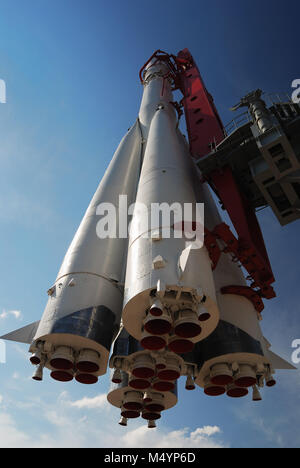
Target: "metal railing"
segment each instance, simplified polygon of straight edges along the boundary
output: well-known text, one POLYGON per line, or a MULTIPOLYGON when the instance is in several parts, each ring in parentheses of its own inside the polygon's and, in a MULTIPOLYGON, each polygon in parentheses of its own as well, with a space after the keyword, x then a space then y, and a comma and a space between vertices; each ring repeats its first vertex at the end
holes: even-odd
POLYGON ((268 106, 271 106, 269 107, 279 104, 285 104, 289 103, 290 104, 292 103, 291 96, 287 93, 274 93, 270 94, 265 94, 263 97, 263 98, 268 106))
MULTIPOLYGON (((236 117, 229 122, 223 129, 224 134, 224 138, 228 137, 238 129, 248 123, 253 123, 253 119, 249 111, 247 110, 236 117)), ((286 93, 274 93, 272 94, 264 94, 263 98, 269 108, 274 106, 275 107, 283 108, 288 106, 295 107, 295 105, 292 101, 290 96, 286 93)), ((210 145, 211 151, 216 151, 217 145, 215 138, 210 145)))
POLYGON ((242 126, 250 122, 252 122, 252 118, 249 112, 247 111, 240 114, 227 124, 224 128, 224 133, 226 137, 230 135, 236 130, 242 126))

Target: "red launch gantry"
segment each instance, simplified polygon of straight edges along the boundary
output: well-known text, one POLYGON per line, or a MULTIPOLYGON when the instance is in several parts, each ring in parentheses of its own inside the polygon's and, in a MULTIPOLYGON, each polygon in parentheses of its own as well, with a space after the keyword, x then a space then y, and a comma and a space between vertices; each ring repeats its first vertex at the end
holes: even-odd
POLYGON ((273 299, 276 295, 272 286, 275 280, 261 230, 256 215, 256 208, 271 206, 282 225, 300 218, 300 177, 298 173, 300 165, 292 147, 286 142, 287 152, 281 140, 289 140, 289 136, 284 135, 284 126, 288 125, 295 140, 299 123, 300 110, 298 105, 292 103, 289 98, 282 101, 277 95, 277 103, 269 110, 262 99, 260 90, 246 96, 237 107, 249 106, 247 122, 240 127, 236 126, 235 132, 228 136, 214 103, 213 98, 206 88, 198 68, 188 49, 184 49, 176 56, 168 54, 160 50, 156 51, 140 71, 140 78, 143 82, 143 71, 152 60, 166 61, 171 73, 164 78, 171 76, 175 85, 174 90, 179 89, 183 95, 181 103, 184 109, 191 154, 196 160, 205 180, 210 184, 230 218, 237 233, 238 239, 224 222, 210 232, 206 228, 205 243, 215 267, 221 253, 216 240, 222 241, 224 245, 224 252, 232 254, 248 273, 251 284, 248 288, 234 285, 222 289, 223 294, 236 294, 244 296, 252 301, 259 314, 264 308, 262 298, 273 299), (253 160, 257 159, 256 165, 269 163, 269 168, 265 169, 267 180, 250 189, 255 183, 253 160), (270 154, 279 156, 278 164, 274 168, 274 160, 270 163, 262 150, 259 133, 269 135, 268 147, 270 154), (288 183, 286 174, 293 175, 292 196, 293 205, 279 184, 284 175, 285 189, 288 183), (248 167, 240 168, 236 161, 237 153, 248 167), (252 158, 248 156, 249 148, 253 149, 253 140, 256 140, 252 158), (248 186, 242 185, 247 171, 248 186), (226 159, 222 158, 224 146, 227 152, 226 159), (262 184, 264 189, 257 197, 257 193, 262 184), (252 127, 252 134, 248 135, 246 131, 252 127), (268 172, 276 172, 272 178, 268 172), (257 206, 257 198, 262 199, 257 206), (275 130, 275 138, 271 135, 275 130))

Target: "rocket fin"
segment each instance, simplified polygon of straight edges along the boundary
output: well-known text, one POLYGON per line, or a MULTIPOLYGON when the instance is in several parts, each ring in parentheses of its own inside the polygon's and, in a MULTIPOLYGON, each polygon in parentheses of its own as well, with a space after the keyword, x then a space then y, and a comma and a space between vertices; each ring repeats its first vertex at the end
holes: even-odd
POLYGON ((38 328, 40 321, 37 321, 19 329, 0 337, 0 339, 1 339, 23 343, 31 344, 38 328))
POLYGON ((264 337, 263 338, 262 344, 265 349, 264 351, 267 358, 268 357, 274 369, 283 370, 296 370, 296 368, 291 364, 270 350, 271 346, 272 346, 270 342, 264 337))
POLYGON ((295 367, 287 361, 282 358, 276 354, 269 350, 268 350, 267 354, 269 358, 274 369, 283 370, 296 370, 297 368, 295 367))

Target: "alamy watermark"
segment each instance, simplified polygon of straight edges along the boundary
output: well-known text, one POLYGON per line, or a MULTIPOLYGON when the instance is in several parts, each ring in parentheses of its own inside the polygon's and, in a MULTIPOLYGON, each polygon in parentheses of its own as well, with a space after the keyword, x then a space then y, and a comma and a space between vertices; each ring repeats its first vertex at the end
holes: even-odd
POLYGON ((4 80, 0 79, 0 103, 2 104, 6 104, 6 84, 4 80))
POLYGON ((183 203, 175 202, 171 204, 165 203, 153 203, 149 205, 142 203, 135 203, 128 206, 127 195, 119 195, 119 199, 117 207, 111 203, 100 203, 96 209, 96 215, 100 217, 96 227, 97 235, 99 239, 116 238, 127 239, 132 232, 134 236, 145 238, 168 239, 172 238, 179 239, 183 238, 187 241, 197 243, 200 247, 203 246, 204 236, 204 203, 183 203))
POLYGON ((300 79, 296 79, 292 82, 291 87, 296 90, 292 93, 292 99, 293 103, 298 104, 300 103, 300 79))
POLYGON ((295 339, 292 343, 292 348, 296 350, 292 353, 291 359, 294 364, 300 364, 300 339, 295 339))

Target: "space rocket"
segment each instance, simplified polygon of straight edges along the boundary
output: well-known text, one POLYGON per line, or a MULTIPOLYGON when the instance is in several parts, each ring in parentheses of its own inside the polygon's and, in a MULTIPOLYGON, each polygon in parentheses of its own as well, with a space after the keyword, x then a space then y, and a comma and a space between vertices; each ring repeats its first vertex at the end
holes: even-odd
MULTIPOLYGON (((222 240, 212 234, 223 223, 210 189, 191 155, 188 142, 179 129, 180 106, 174 101, 173 92, 175 86, 174 63, 167 60, 164 54, 154 54, 142 69, 143 96, 138 118, 122 140, 86 212, 62 263, 55 282, 49 286, 47 306, 40 320, 1 338, 29 344, 30 360, 35 367, 33 380, 42 381, 45 368, 49 370, 51 378, 61 382, 76 381, 81 384, 93 385, 109 370, 112 382, 108 395, 108 402, 120 409, 120 424, 125 427, 130 419, 143 418, 151 429, 164 412, 178 404, 177 383, 182 376, 186 379, 186 390, 191 391, 200 386, 208 396, 226 395, 233 397, 244 397, 252 387, 255 401, 261 398, 259 388, 275 386, 274 370, 293 368, 290 364, 273 353, 260 328, 261 315, 253 301, 261 302, 253 291, 251 296, 241 268, 224 247, 222 240), (119 215, 112 220, 110 232, 102 236, 103 214, 110 209, 119 215)), ((186 74, 188 69, 180 53, 177 63, 186 74)))

